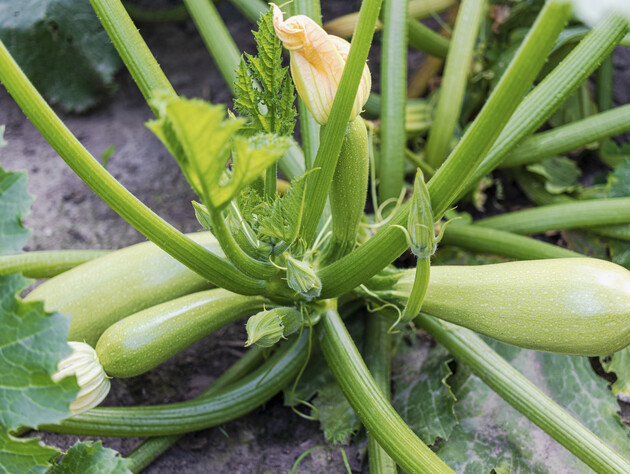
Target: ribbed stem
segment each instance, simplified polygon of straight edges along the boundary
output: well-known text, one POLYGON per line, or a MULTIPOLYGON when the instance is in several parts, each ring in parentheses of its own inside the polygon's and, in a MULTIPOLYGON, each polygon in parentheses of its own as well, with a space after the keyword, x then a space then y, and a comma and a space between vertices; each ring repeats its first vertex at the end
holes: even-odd
POLYGON ((221 18, 212 0, 183 0, 208 49, 228 87, 234 94, 234 83, 236 76, 236 72, 241 54, 229 32, 225 24, 221 18))
MULTIPOLYGON (((264 287, 263 282, 244 275, 232 265, 186 237, 152 211, 125 188, 110 174, 102 166, 80 143, 38 93, 0 41, 0 80, 26 115, 55 150, 82 180, 110 207, 140 232, 169 254, 214 284, 241 294, 260 294, 264 287)), ((155 82, 150 80, 154 76, 150 75, 137 82, 144 87, 155 82)), ((146 94, 149 98, 154 89, 146 89, 146 94)), ((140 71, 148 70, 134 62, 140 71)), ((124 8, 119 4, 125 16, 124 8)))
MULTIPOLYGON (((264 360, 264 350, 256 346, 249 350, 227 370, 199 395, 200 398, 209 396, 223 388, 234 383, 251 372, 256 368, 261 365, 264 360)), ((168 436, 151 438, 146 440, 133 450, 127 457, 131 464, 129 468, 134 474, 139 473, 181 438, 181 434, 168 436)))
POLYGON ((28 252, 12 255, 0 255, 0 275, 7 275, 18 272, 29 278, 50 278, 73 268, 86 262, 110 253, 110 250, 54 250, 50 251, 36 251, 28 252))
POLYGON ((322 350, 329 366, 344 394, 365 427, 395 462, 408 472, 419 473, 447 473, 454 472, 418 438, 395 411, 372 377, 335 308, 329 308, 322 316, 316 328, 322 350))
POLYGON ((446 59, 444 72, 442 78, 439 96, 432 126, 425 149, 426 160, 430 166, 437 169, 444 161, 450 149, 454 134, 459 118, 470 71, 470 67, 477 36, 486 4, 486 0, 463 0, 460 5, 455 24, 449 53, 446 59))
MULTIPOLYGON (((390 400, 391 366, 391 337, 388 331, 390 323, 386 317, 377 313, 366 315, 366 324, 364 345, 365 363, 375 382, 387 400, 390 400)), ((395 462, 378 443, 372 434, 368 431, 368 454, 370 474, 396 474, 397 470, 395 462)))
POLYGON ((428 286, 430 278, 430 257, 422 257, 417 259, 417 263, 416 267, 414 280, 411 292, 402 314, 401 321, 402 323, 410 322, 420 312, 428 286))
POLYGON ((513 167, 536 162, 548 157, 566 153, 586 145, 600 141, 606 138, 612 137, 630 130, 630 103, 622 106, 593 115, 576 122, 536 134, 522 141, 506 158, 499 167, 513 167))
POLYGON ((440 58, 445 58, 448 52, 450 43, 449 39, 432 30, 418 21, 410 17, 408 20, 408 42, 411 47, 430 55, 440 58))
POLYGON ((81 435, 133 437, 160 436, 185 433, 213 427, 243 416, 264 403, 281 390, 292 380, 305 363, 308 350, 308 330, 305 330, 297 341, 293 338, 283 344, 279 350, 255 371, 231 385, 207 397, 166 405, 132 407, 96 408, 84 413, 68 418, 58 425, 40 426, 42 430, 60 433, 81 435))
POLYGON ((383 20, 383 29, 381 59, 381 92, 382 96, 381 107, 381 142, 378 175, 379 185, 378 192, 380 203, 399 196, 404 183, 404 171, 406 140, 405 123, 406 117, 405 110, 406 104, 407 64, 408 0, 384 0, 382 16, 383 20))
POLYGON ((421 314, 414 322, 428 332, 461 362, 465 364, 493 390, 511 405, 598 473, 630 473, 630 465, 627 461, 533 384, 507 362, 479 337, 471 331, 439 320, 428 315, 421 314))
POLYGON ((630 224, 630 198, 611 198, 609 199, 587 200, 541 206, 529 209, 507 213, 476 221, 475 225, 492 228, 519 234, 537 234, 549 231, 610 225, 630 224))
POLYGON ((314 240, 320 217, 324 209, 345 132, 358 89, 372 39, 382 0, 366 0, 362 3, 358 27, 354 36, 347 61, 329 117, 326 128, 322 133, 321 140, 313 167, 321 170, 309 175, 305 201, 305 211, 302 234, 305 240, 310 243, 314 240))
POLYGON ((521 260, 556 258, 570 258, 583 257, 583 255, 561 247, 534 239, 499 230, 473 225, 454 224, 449 226, 445 229, 441 245, 452 245, 460 247, 479 253, 486 253, 521 260))

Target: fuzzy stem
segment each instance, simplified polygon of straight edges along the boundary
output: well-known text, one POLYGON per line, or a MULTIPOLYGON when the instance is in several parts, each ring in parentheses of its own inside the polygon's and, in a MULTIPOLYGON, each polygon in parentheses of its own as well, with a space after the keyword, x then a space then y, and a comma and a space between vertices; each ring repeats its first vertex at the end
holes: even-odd
MULTIPOLYGON (((386 317, 377 313, 367 315, 364 347, 365 363, 375 382, 387 400, 390 400, 391 357, 391 340, 388 332, 389 322, 386 317)), ((368 431, 368 447, 369 469, 371 474, 397 474, 396 464, 393 460, 378 443, 372 434, 368 431)))
POLYGON ((36 251, 28 252, 12 255, 4 255, 0 256, 0 275, 7 275, 18 272, 29 278, 50 278, 62 273, 84 263, 107 254, 112 250, 53 250, 51 251, 36 251))
POLYGON ((470 71, 470 67, 477 36, 486 6, 486 0, 463 0, 459 8, 449 51, 446 61, 440 89, 440 92, 432 126, 425 149, 426 160, 430 166, 437 169, 443 162, 449 152, 455 129, 458 122, 470 71))
POLYGON ((316 328, 322 350, 329 366, 344 394, 365 427, 395 462, 408 472, 421 473, 431 473, 454 472, 421 441, 397 414, 372 377, 335 308, 328 308, 323 314, 316 328))
POLYGON ((624 224, 630 224, 630 198, 611 198, 607 199, 586 200, 542 206, 508 213, 476 221, 475 225, 492 228, 519 234, 539 234, 547 231, 624 224))
POLYGON ((381 91, 382 95, 381 108, 381 145, 378 175, 379 183, 378 193, 380 203, 399 196, 404 184, 404 173, 406 138, 405 125, 406 117, 405 110, 406 102, 407 66, 408 0, 384 0, 382 15, 383 19, 383 45, 381 55, 381 91))
POLYGON ((422 313, 414 322, 430 334, 461 362, 469 366, 486 384, 506 401, 589 466, 597 473, 630 473, 630 464, 582 424, 545 394, 499 355, 478 336, 471 331, 445 322, 422 313))
POLYGON ((110 207, 140 232, 169 254, 214 284, 241 294, 260 294, 264 287, 263 282, 249 277, 240 272, 232 265, 186 237, 152 211, 125 188, 110 174, 102 166, 80 143, 38 93, 5 48, 0 40, 0 80, 26 115, 55 150, 82 180, 110 207))
POLYGON ((188 401, 164 405, 128 407, 97 408, 64 420, 61 424, 41 426, 43 430, 60 433, 85 435, 133 437, 160 436, 185 433, 217 426, 242 416, 263 404, 280 391, 292 380, 305 363, 308 351, 309 330, 305 330, 297 341, 292 337, 282 345, 266 362, 253 372, 209 396, 188 401))
POLYGON ((344 71, 330 113, 326 129, 322 131, 321 142, 319 146, 313 167, 321 169, 309 175, 305 201, 305 207, 306 211, 303 222, 302 235, 305 240, 310 243, 314 240, 318 224, 326 202, 347 125, 358 89, 372 39, 382 0, 365 0, 362 4, 360 14, 360 20, 354 36, 344 71))
MULTIPOLYGON (((237 381, 251 372, 263 363, 264 359, 264 350, 256 346, 250 349, 225 372, 220 376, 207 388, 199 395, 199 398, 207 397, 237 381)), ((182 435, 170 435, 172 436, 156 437, 147 439, 132 451, 127 457, 131 464, 128 468, 135 474, 140 472, 154 461, 171 446, 179 440, 182 435)))

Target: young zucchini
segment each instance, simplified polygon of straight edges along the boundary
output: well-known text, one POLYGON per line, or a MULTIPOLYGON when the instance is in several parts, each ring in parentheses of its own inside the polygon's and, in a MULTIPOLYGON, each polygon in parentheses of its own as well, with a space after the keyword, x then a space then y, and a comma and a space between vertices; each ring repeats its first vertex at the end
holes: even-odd
MULTIPOLYGON (((423 305, 423 312, 476 331, 501 341, 525 348, 566 354, 590 356, 610 354, 630 345, 630 272, 621 266, 601 260, 588 258, 564 258, 560 259, 523 261, 479 266, 434 266, 423 305)), ((408 295, 413 281, 413 269, 403 273, 395 287, 395 296, 408 295)))
POLYGON ((237 295, 226 290, 217 288, 184 296, 138 312, 112 325, 102 334, 96 346, 96 351, 100 361, 108 375, 118 377, 132 377, 150 370, 203 337, 240 318, 260 311, 268 301, 261 297, 237 295))
MULTIPOLYGON (((46 311, 58 311, 72 316, 69 335, 69 341, 85 342, 94 347, 100 336, 107 328, 117 321, 140 310, 189 293, 213 287, 210 283, 170 256, 151 242, 143 242, 111 253, 78 266, 43 283, 26 297, 26 301, 43 300, 46 311)), ((189 234, 192 239, 216 253, 221 253, 220 248, 215 238, 209 232, 189 234)))

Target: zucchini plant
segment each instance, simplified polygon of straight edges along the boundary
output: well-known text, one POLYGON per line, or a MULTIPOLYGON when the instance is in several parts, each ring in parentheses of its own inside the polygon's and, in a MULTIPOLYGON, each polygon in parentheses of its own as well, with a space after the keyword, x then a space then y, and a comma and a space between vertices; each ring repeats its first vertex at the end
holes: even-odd
MULTIPOLYGON (((630 273, 626 256, 630 222, 627 161, 600 151, 603 162, 616 164, 605 185, 584 188, 577 180, 575 162, 554 156, 601 140, 616 147, 609 137, 630 130, 627 105, 610 110, 610 55, 619 44, 629 45, 630 15, 622 2, 575 8, 588 27, 573 19, 573 1, 494 2, 461 0, 449 40, 417 21, 422 14, 412 0, 363 0, 350 43, 322 29, 318 0, 308 0, 281 7, 252 0, 232 2, 257 23, 256 54, 240 54, 212 1, 183 1, 234 96, 233 108, 176 94, 120 0, 89 0, 101 24, 155 115, 147 125, 176 161, 198 200, 192 203, 202 233, 182 234, 128 191, 78 141, 42 97, 0 40, 0 82, 57 153, 101 199, 150 241, 109 253, 60 251, 19 253, 29 235, 20 223, 30 204, 23 174, 0 170, 0 315, 5 330, 0 337, 0 466, 7 472, 140 472, 185 433, 223 425, 248 413, 283 391, 286 404, 302 416, 320 420, 329 443, 345 444, 365 427, 370 472, 489 472, 495 470, 630 472, 630 443, 613 395, 584 356, 601 357, 602 370, 616 373, 615 394, 630 394, 620 383, 630 379, 625 362, 630 346, 630 273), (248 316, 243 344, 252 348, 197 398, 170 404, 130 407, 97 407, 116 378, 133 377, 154 369, 199 339, 248 316), (506 179, 514 180, 539 207, 475 221, 452 207, 480 205, 488 172, 507 167, 506 179), (442 87, 417 102, 406 99, 407 43, 445 62, 442 87), (124 458, 99 443, 79 442, 65 453, 25 436, 30 428, 79 436, 148 438, 124 458), (371 94, 372 78, 367 59, 378 25, 382 26, 381 96, 371 94), (516 260, 488 265, 452 265, 451 246, 516 260), (567 450, 547 459, 533 449, 537 435, 526 433, 532 422, 567 450), (572 241, 607 238, 604 258, 586 257, 572 241), (422 329, 437 341, 419 365, 410 344, 422 329), (562 230, 572 249, 524 236, 562 230), (522 419, 491 412, 499 397, 523 414, 522 419), (598 114, 585 82, 597 70, 598 114), (29 285, 26 277, 49 278, 23 298, 18 295, 29 285), (393 265, 409 249, 415 269, 393 265), (298 117, 301 146, 293 137, 298 117), (547 122, 554 130, 533 134, 547 122), (278 169, 291 184, 280 183, 278 169)), ((427 59, 417 77, 433 67, 427 59)))

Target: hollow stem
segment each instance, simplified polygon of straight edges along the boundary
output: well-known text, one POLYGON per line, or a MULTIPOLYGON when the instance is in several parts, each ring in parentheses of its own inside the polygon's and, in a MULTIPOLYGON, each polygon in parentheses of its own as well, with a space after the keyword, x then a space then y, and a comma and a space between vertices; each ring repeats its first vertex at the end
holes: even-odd
POLYGON ((420 22, 410 17, 408 21, 408 41, 410 46, 429 55, 440 58, 445 58, 449 50, 450 42, 447 38, 432 30, 420 22))
POLYGON ((84 263, 112 252, 109 250, 53 250, 51 251, 36 251, 28 252, 12 255, 4 255, 0 256, 0 275, 7 275, 18 272, 29 278, 50 278, 73 268, 84 263))
POLYGON ((486 5, 486 0, 463 0, 460 5, 455 24, 449 53, 446 59, 437 106, 435 111, 433 123, 425 149, 426 159, 429 165, 437 169, 442 163, 448 154, 459 118, 470 71, 470 66, 478 32, 486 5))
POLYGON ((570 258, 583 257, 582 254, 531 238, 500 230, 473 225, 453 224, 445 229, 441 245, 453 245, 479 253, 484 253, 522 260, 557 258, 570 258))
MULTIPOLYGON (((365 341, 364 345, 365 363, 374 380, 386 399, 390 400, 391 364, 391 337, 388 333, 390 322, 385 316, 377 313, 366 315, 365 341)), ((368 431, 368 447, 369 469, 371 474, 396 474, 397 470, 395 462, 378 443, 372 434, 368 431)))
POLYGON ((97 408, 64 420, 60 425, 48 425, 39 427, 46 431, 69 434, 100 436, 141 437, 180 434, 213 427, 243 416, 264 403, 280 391, 295 377, 306 361, 308 349, 308 330, 305 330, 297 341, 293 338, 283 344, 263 365, 237 382, 228 386, 209 396, 188 401, 164 405, 132 407, 97 408))
POLYGON ((185 5, 202 37, 206 46, 215 62, 221 74, 230 90, 234 93, 234 81, 236 77, 236 69, 238 66, 241 54, 216 8, 213 1, 207 0, 184 0, 185 5))
POLYGON ((500 356, 478 336, 471 331, 445 322, 421 313, 414 322, 430 334, 461 362, 467 365, 493 390, 511 405, 594 470, 595 472, 618 473, 630 472, 630 463, 607 445, 587 428, 545 394, 500 356))
MULTIPOLYGON (((199 398, 207 397, 234 383, 251 372, 263 363, 264 359, 264 350, 255 345, 249 350, 236 362, 199 395, 199 398)), ((132 464, 128 467, 134 474, 140 472, 180 439, 182 435, 172 435, 168 436, 149 438, 143 442, 126 457, 132 464)))
POLYGON ((322 132, 321 140, 313 167, 320 168, 316 173, 309 175, 305 199, 305 206, 306 212, 304 217, 302 235, 307 242, 311 243, 315 239, 317 227, 325 205, 345 133, 371 43, 382 0, 365 0, 362 4, 360 12, 360 18, 356 32, 353 38, 349 54, 339 86, 338 92, 335 97, 326 127, 322 132))
POLYGON ((379 178, 379 199, 381 203, 391 198, 397 198, 400 194, 404 184, 404 173, 406 138, 405 126, 406 116, 405 109, 406 105, 408 20, 408 0, 384 0, 382 16, 383 20, 383 28, 381 60, 381 92, 382 96, 380 116, 381 120, 381 141, 378 180, 379 178))
POLYGON ((244 275, 232 265, 186 237, 152 211, 132 194, 101 166, 99 162, 88 152, 68 129, 36 90, 0 41, 0 80, 26 115, 55 150, 82 180, 110 207, 140 232, 169 254, 214 284, 241 294, 260 294, 264 286, 263 282, 244 275))
POLYGON ((475 225, 492 228, 519 234, 537 234, 549 231, 577 228, 584 228, 611 225, 630 224, 630 198, 610 198, 608 199, 586 200, 548 205, 507 213, 476 221, 475 225))
POLYGON ((431 473, 454 472, 421 441, 397 414, 372 377, 339 315, 334 307, 329 307, 323 314, 316 328, 322 350, 329 366, 344 394, 367 430, 402 469, 408 472, 421 473, 431 473))

